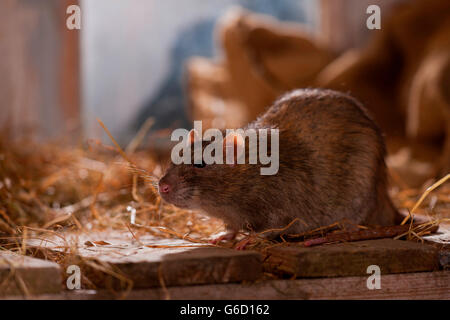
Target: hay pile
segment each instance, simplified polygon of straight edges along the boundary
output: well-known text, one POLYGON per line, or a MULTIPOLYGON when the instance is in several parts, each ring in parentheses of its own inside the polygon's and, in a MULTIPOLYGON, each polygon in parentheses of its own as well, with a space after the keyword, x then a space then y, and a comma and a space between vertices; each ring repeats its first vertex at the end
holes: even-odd
POLYGON ((126 230, 131 225, 146 227, 144 232, 163 237, 189 236, 196 238, 206 238, 212 234, 222 230, 222 223, 188 210, 182 210, 171 205, 162 203, 155 188, 148 179, 149 175, 160 176, 163 169, 154 159, 150 153, 143 151, 130 153, 128 157, 143 171, 132 170, 114 148, 106 146, 94 140, 77 147, 69 147, 56 143, 43 144, 30 141, 10 142, 6 139, 0 138, 0 234, 4 237, 17 237, 19 241, 25 227, 53 230, 62 233, 70 231, 95 231, 113 229, 126 230), (156 228, 149 227, 163 227, 168 229, 156 228))

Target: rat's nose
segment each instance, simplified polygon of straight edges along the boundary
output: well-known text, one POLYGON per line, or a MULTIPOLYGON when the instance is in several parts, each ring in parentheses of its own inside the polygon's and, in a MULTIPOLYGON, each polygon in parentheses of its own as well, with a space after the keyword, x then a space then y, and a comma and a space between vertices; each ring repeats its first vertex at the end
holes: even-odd
POLYGON ((162 193, 169 193, 171 188, 169 184, 165 183, 159 183, 159 192, 162 193))

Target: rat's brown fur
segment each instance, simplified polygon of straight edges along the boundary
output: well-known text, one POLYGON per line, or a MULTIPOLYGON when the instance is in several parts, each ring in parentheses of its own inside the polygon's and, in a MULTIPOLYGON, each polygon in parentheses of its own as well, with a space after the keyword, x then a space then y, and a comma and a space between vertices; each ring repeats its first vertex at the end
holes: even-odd
POLYGON ((393 225, 397 213, 387 193, 386 183, 385 146, 380 130, 358 101, 345 94, 329 90, 303 89, 290 92, 275 102, 264 115, 247 127, 252 128, 279 128, 279 170, 276 175, 260 175, 260 165, 244 164, 240 165, 214 164, 201 168, 186 164, 171 166, 160 182, 169 184, 172 188, 170 194, 161 194, 165 200, 181 207, 202 210, 210 215, 223 219, 230 230, 250 229, 257 232, 273 228, 283 228, 296 218, 300 220, 292 225, 287 233, 299 233, 344 220, 357 224, 376 225, 393 225))

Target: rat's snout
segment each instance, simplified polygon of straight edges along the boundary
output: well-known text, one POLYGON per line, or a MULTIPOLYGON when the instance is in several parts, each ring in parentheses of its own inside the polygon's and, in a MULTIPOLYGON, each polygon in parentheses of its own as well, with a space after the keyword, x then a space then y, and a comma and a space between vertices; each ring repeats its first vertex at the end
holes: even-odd
POLYGON ((171 204, 175 205, 179 207, 187 207, 187 198, 186 192, 183 191, 183 182, 180 183, 180 179, 172 173, 168 173, 163 177, 159 180, 158 187, 159 194, 164 201, 171 204))
POLYGON ((160 181, 158 185, 159 189, 159 192, 162 194, 166 194, 170 192, 172 188, 171 187, 169 184, 164 182, 160 181))

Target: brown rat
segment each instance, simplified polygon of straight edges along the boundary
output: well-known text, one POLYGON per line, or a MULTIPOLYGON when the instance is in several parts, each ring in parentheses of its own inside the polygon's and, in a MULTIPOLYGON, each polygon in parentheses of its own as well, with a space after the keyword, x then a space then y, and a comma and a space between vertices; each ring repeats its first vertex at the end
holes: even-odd
MULTIPOLYGON (((268 229, 283 228, 298 218, 285 233, 300 233, 340 221, 366 225, 393 225, 398 214, 388 195, 386 183, 385 147, 381 131, 359 102, 346 94, 330 90, 310 89, 300 89, 286 94, 279 99, 257 120, 249 124, 247 128, 279 128, 279 169, 276 175, 261 175, 260 168, 266 166, 261 164, 223 164, 197 165, 189 164, 171 165, 159 183, 160 194, 164 200, 182 208, 196 209, 223 220, 232 234, 240 230, 264 231, 268 229)), ((280 232, 272 232, 270 236, 276 236, 280 232)))

